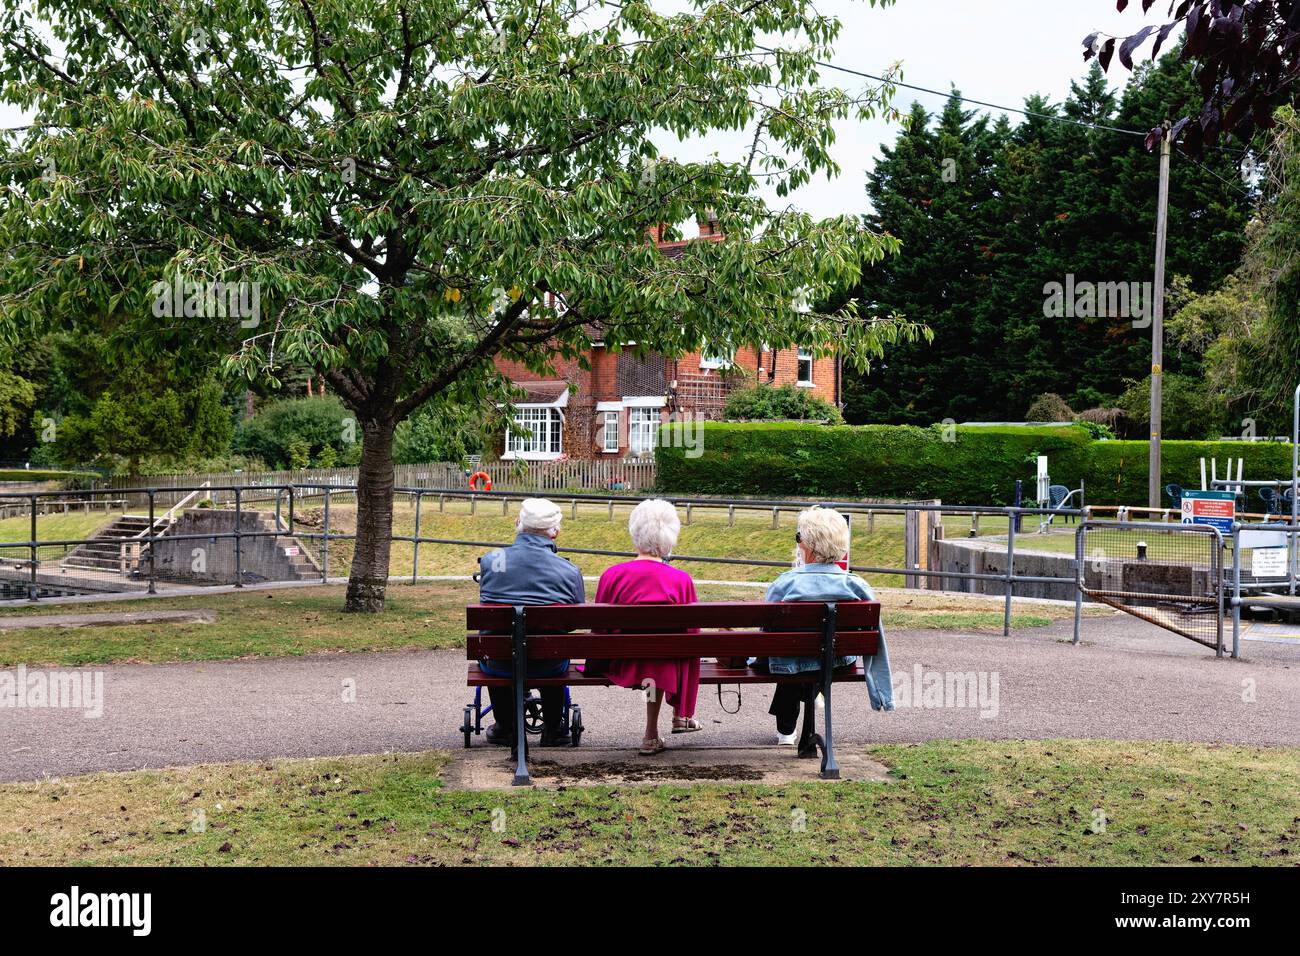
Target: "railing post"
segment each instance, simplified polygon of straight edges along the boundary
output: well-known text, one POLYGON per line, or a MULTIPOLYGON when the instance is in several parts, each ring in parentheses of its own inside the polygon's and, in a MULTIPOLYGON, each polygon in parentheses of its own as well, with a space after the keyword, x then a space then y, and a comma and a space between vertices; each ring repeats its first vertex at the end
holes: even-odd
POLYGON ((772 510, 772 521, 771 528, 775 530, 779 529, 779 508, 775 507, 772 510))
POLYGON ((149 519, 148 542, 149 547, 148 574, 148 594, 156 594, 156 568, 155 501, 155 491, 151 488, 148 493, 149 497, 149 519))
POLYGON ((330 534, 329 526, 330 508, 330 488, 327 486, 324 492, 323 514, 322 543, 321 553, 322 557, 321 566, 322 580, 323 584, 328 582, 328 558, 330 534))
POLYGON ((1011 627, 1013 585, 1014 573, 1014 559, 1016 532, 1021 517, 1019 509, 1013 509, 1009 516, 1009 525, 1006 577, 1006 589, 1004 613, 1004 636, 1009 636, 1011 627))
POLYGON ((235 565, 235 587, 239 588, 243 586, 242 577, 242 505, 241 498, 242 490, 241 486, 236 486, 235 491, 235 565))
POLYGON ((1233 541, 1234 565, 1233 570, 1233 595, 1232 606, 1233 620, 1232 657, 1238 660, 1240 656, 1240 626, 1241 604, 1241 564, 1240 529, 1234 522, 1233 541))
POLYGON ((421 507, 422 494, 418 489, 415 493, 415 509, 413 543, 413 557, 412 584, 416 584, 418 579, 418 568, 420 539, 421 507))
POLYGON ((35 602, 39 600, 37 583, 38 579, 37 519, 37 497, 34 493, 30 499, 31 504, 30 525, 30 558, 29 601, 35 602))
POLYGON ((1075 602, 1072 644, 1079 645, 1081 638, 1082 599, 1084 582, 1084 538, 1086 526, 1086 522, 1081 522, 1076 532, 1075 563, 1075 602))

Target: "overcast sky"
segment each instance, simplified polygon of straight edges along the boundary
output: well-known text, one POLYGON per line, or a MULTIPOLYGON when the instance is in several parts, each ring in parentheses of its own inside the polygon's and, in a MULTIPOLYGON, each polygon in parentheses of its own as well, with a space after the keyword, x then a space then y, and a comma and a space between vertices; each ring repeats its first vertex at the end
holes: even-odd
MULTIPOLYGON (((833 62, 877 75, 896 62, 901 62, 904 81, 945 92, 953 83, 969 98, 1021 107, 1026 96, 1038 92, 1059 103, 1068 93, 1070 82, 1084 74, 1081 39, 1094 30, 1121 35, 1133 33, 1145 22, 1160 22, 1169 4, 1159 0, 1145 20, 1136 1, 1125 14, 1117 14, 1115 0, 901 0, 888 9, 873 8, 864 0, 823 0, 817 5, 823 14, 838 16, 844 27, 833 62)), ((838 124, 834 154, 843 171, 837 181, 821 176, 785 199, 769 196, 773 204, 792 204, 819 216, 866 212, 865 175, 879 155, 880 145, 893 142, 899 127, 881 120, 865 124, 852 120, 838 124)), ((667 133, 659 142, 662 150, 683 160, 702 158, 715 151, 727 159, 743 156, 749 143, 749 134, 680 143, 667 133)), ((904 114, 914 99, 935 113, 942 107, 942 98, 901 89, 894 103, 904 114)), ((866 83, 836 72, 824 71, 822 83, 839 85, 858 93, 866 83)), ((0 126, 20 125, 25 118, 14 106, 0 102, 0 126)), ((1112 81, 1124 83, 1128 74, 1116 60, 1111 69, 1112 81)))
MULTIPOLYGON (((823 14, 837 16, 844 25, 833 63, 877 75, 901 60, 904 82, 947 92, 952 83, 969 98, 1018 107, 1031 93, 1042 93, 1058 104, 1068 94, 1071 81, 1083 76, 1082 39, 1095 30, 1124 37, 1137 31, 1145 22, 1165 23, 1168 3, 1158 0, 1145 19, 1136 0, 1124 14, 1117 14, 1115 0, 900 0, 890 9, 873 8, 864 0, 820 0, 818 8, 823 14)), ((834 155, 843 171, 837 180, 819 177, 785 199, 770 195, 769 202, 795 205, 819 216, 866 212, 865 175, 878 157, 880 145, 893 142, 899 126, 880 120, 864 124, 854 120, 838 123, 834 155)), ((744 137, 680 144, 668 136, 659 142, 662 149, 682 159, 701 158, 716 150, 726 159, 743 154, 749 143, 744 137)), ((904 114, 915 99, 933 113, 942 109, 943 98, 900 89, 894 103, 904 114)), ((867 82, 836 72, 823 70, 822 83, 838 85, 858 93, 867 82)), ((1115 60, 1108 74, 1115 84, 1127 83, 1128 72, 1115 60)), ((1144 49, 1149 57, 1150 40, 1144 49)))

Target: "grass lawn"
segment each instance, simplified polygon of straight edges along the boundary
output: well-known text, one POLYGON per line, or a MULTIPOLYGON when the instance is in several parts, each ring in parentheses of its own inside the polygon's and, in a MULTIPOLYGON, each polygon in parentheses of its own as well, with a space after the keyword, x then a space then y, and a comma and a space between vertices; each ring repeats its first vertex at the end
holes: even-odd
MULTIPOLYGON (((41 606, 0 609, 0 616, 96 613, 141 610, 209 608, 217 612, 215 623, 165 623, 67 628, 26 628, 0 633, 0 667, 21 663, 69 666, 127 661, 155 662, 226 659, 253 656, 292 656, 315 652, 393 650, 403 648, 463 648, 465 605, 477 601, 477 588, 470 582, 436 582, 421 585, 392 585, 381 627, 342 610, 344 588, 333 586, 192 595, 143 601, 41 606)), ((988 601, 977 603, 915 591, 886 597, 885 627, 1001 630, 1001 606, 988 601)), ((1025 605, 1012 616, 1014 628, 1044 626, 1073 612, 1064 605, 1025 605)), ((762 592, 752 587, 702 585, 700 600, 758 600, 762 592)))
MULTIPOLYGON (((56 513, 37 516, 36 541, 80 540, 93 536, 96 530, 120 516, 121 512, 82 512, 56 513)), ((10 518, 0 519, 0 543, 11 542, 27 542, 31 540, 30 515, 10 518)), ((39 560, 54 560, 62 557, 72 546, 48 545, 37 548, 39 560)), ((27 561, 31 552, 21 548, 5 547, 0 549, 0 560, 27 561)))
MULTIPOLYGON (((691 523, 683 526, 676 551, 681 555, 708 557, 740 557, 789 563, 794 545, 795 513, 781 513, 777 530, 771 527, 771 514, 738 511, 731 525, 725 509, 694 509, 691 523)), ((420 518, 420 537, 505 544, 514 540, 518 503, 510 502, 508 515, 503 515, 501 502, 481 501, 471 516, 468 501, 446 501, 445 511, 439 512, 436 497, 423 501, 420 518)), ((566 517, 559 542, 561 547, 626 552, 631 548, 626 519, 635 503, 615 505, 612 522, 606 505, 580 505, 576 521, 569 503, 558 497, 566 517)), ((877 515, 870 533, 865 516, 854 519, 852 550, 854 562, 883 567, 903 566, 903 518, 899 515, 877 515)), ((424 544, 420 548, 418 572, 422 575, 473 573, 484 547, 424 544)), ((752 567, 677 560, 676 565, 698 578, 767 582, 780 573, 778 567, 752 567)), ((351 564, 353 541, 330 541, 329 574, 345 576, 351 564)), ((332 533, 354 533, 356 525, 355 505, 331 504, 330 525, 332 533)), ((394 541, 390 574, 401 577, 412 573, 413 547, 409 542, 394 541)), ((394 535, 413 536, 415 528, 414 508, 401 496, 395 504, 394 535)), ((604 556, 567 554, 587 575, 596 575, 620 558, 604 556)), ((324 525, 320 507, 298 510, 295 525, 299 532, 320 533, 324 525)), ((872 579, 878 586, 895 586, 903 583, 898 576, 877 576, 872 579)), ((308 540, 307 544, 319 560, 320 541, 308 540)))
MULTIPOLYGON (((796 514, 782 511, 773 530, 770 513, 737 510, 733 523, 724 508, 696 508, 690 524, 683 527, 677 550, 678 554, 713 558, 740 557, 788 563, 791 557, 796 514)), ((505 516, 500 502, 480 501, 471 515, 469 501, 448 499, 440 512, 436 496, 422 502, 419 526, 423 538, 501 543, 513 541, 518 502, 510 502, 505 516)), ((564 547, 612 551, 628 551, 627 517, 636 500, 615 504, 612 515, 605 504, 580 504, 575 519, 570 504, 559 496, 566 518, 560 544, 564 547)), ((899 514, 876 514, 872 520, 857 514, 853 520, 852 555, 855 565, 899 568, 904 562, 904 518, 899 514)), ((424 543, 420 548, 418 573, 422 575, 470 574, 483 547, 424 543)), ((37 541, 85 539, 118 514, 74 513, 38 516, 37 541)), ((679 561, 679 566, 696 577, 727 580, 768 581, 780 571, 776 568, 679 561)), ((1041 536, 1027 534, 1038 524, 1026 517, 1020 543, 1027 548, 1073 551, 1073 532, 1041 536)), ((332 534, 355 534, 356 507, 350 495, 332 499, 329 526, 332 534)), ((318 498, 299 503, 295 511, 295 531, 306 536, 323 532, 324 516, 318 498)), ((331 540, 327 565, 331 576, 347 575, 355 546, 351 540, 331 540)), ((394 509, 394 535, 415 536, 415 505, 407 496, 398 496, 394 509)), ((412 543, 398 541, 393 544, 390 574, 403 578, 413 572, 414 550, 412 543)), ((30 540, 29 517, 0 519, 0 543, 30 540)), ((618 558, 594 555, 569 555, 586 574, 597 574, 618 558)), ((980 517, 981 537, 1005 536, 1007 521, 995 514, 980 517)), ((969 517, 951 514, 946 521, 949 537, 964 537, 969 529, 969 517)), ((38 551, 42 561, 57 561, 69 548, 49 544, 38 551)), ((872 575, 872 584, 882 587, 902 586, 899 575, 872 575)), ((20 548, 0 548, 0 559, 26 560, 29 554, 20 548)), ((302 541, 319 560, 321 541, 305 537, 302 541)), ((273 511, 272 503, 256 502, 254 507, 273 511)))
POLYGON ((74 864, 299 864, 788 865, 867 864, 1294 865, 1300 833, 1300 750, 1099 741, 947 741, 871 748, 872 754, 893 769, 888 783, 567 788, 561 791, 450 792, 442 788, 440 771, 451 755, 441 752, 203 766, 80 777, 0 786, 0 865, 74 864))

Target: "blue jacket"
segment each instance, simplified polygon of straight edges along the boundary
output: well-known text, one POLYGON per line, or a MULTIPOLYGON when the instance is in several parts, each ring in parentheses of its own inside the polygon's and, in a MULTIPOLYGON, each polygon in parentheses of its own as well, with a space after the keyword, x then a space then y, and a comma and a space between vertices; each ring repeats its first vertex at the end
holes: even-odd
MULTIPOLYGON (((785 572, 769 586, 764 599, 770 602, 819 602, 875 600, 874 592, 866 581, 834 564, 809 564, 785 572)), ((887 649, 882 631, 878 653, 869 658, 866 667, 866 681, 872 709, 893 711, 892 680, 887 649)), ((775 674, 788 674, 820 670, 822 665, 820 658, 804 657, 769 657, 769 671, 775 674)), ((836 668, 856 662, 857 657, 841 657, 835 661, 836 668)))
MULTIPOLYGON (((513 545, 490 552, 479 559, 480 570, 477 576, 480 588, 480 602, 486 604, 520 605, 585 604, 584 580, 580 571, 573 563, 558 555, 553 539, 545 535, 519 532, 513 545)), ((561 673, 569 667, 569 661, 530 661, 528 671, 535 676, 548 676, 553 673, 561 673)), ((511 672, 509 662, 483 662, 484 672, 508 676, 511 672)))
POLYGON ((479 559, 480 569, 478 577, 481 602, 487 604, 521 605, 580 604, 585 602, 584 578, 575 564, 558 555, 553 539, 545 535, 519 532, 513 545, 490 552, 479 559))

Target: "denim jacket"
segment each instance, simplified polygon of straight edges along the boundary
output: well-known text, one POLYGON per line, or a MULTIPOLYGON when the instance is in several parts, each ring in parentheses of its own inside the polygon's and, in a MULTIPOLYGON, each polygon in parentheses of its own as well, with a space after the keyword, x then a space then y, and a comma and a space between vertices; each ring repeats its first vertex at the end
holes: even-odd
MULTIPOLYGON (((770 602, 819 602, 875 600, 874 592, 866 581, 834 564, 809 564, 785 572, 769 586, 764 599, 770 602)), ((887 649, 882 631, 878 653, 867 660, 866 679, 871 706, 876 710, 893 710, 892 679, 887 649)), ((776 675, 821 670, 822 660, 811 657, 769 657, 769 670, 776 675)), ((836 668, 856 662, 857 657, 839 657, 835 663, 836 668)))

